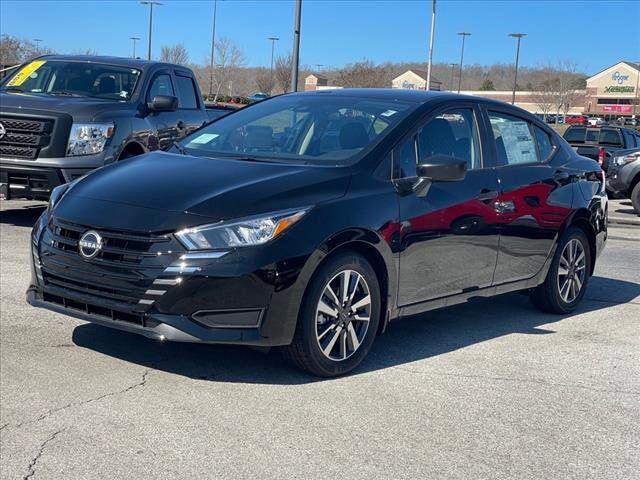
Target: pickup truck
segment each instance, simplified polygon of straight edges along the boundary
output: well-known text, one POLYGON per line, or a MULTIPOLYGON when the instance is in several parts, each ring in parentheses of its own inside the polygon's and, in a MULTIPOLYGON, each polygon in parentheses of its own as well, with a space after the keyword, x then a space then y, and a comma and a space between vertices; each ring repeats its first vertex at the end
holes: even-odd
POLYGON ((224 108, 206 108, 193 72, 187 67, 165 63, 117 57, 48 55, 26 62, 2 80, 0 87, 0 199, 16 198, 46 200, 54 187, 73 180, 98 167, 150 151, 170 147, 172 143, 205 124, 228 113, 224 108))
POLYGON ((581 126, 573 125, 566 130, 563 136, 565 140, 569 143, 578 154, 598 161, 601 165, 602 169, 606 172, 609 161, 612 155, 618 151, 640 147, 640 133, 628 128, 612 126, 593 127, 589 126, 581 126))

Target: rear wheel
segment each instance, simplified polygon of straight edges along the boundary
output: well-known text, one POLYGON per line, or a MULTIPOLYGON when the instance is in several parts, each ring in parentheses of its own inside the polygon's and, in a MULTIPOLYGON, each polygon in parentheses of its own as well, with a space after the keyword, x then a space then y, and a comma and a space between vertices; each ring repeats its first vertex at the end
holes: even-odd
POLYGON ((637 214, 640 215, 640 181, 638 182, 637 182, 633 189, 631 193, 631 198, 632 204, 637 214))
POLYGON ((569 228, 560 241, 550 268, 544 283, 533 290, 531 297, 534 304, 542 310, 554 313, 569 313, 575 308, 584 295, 589 279, 592 259, 590 253, 589 242, 584 232, 580 228, 569 228))
POLYGON ((319 376, 326 377, 338 376, 354 369, 366 356, 376 336, 380 315, 380 291, 378 281, 374 270, 365 258, 355 253, 343 252, 328 260, 316 273, 307 287, 296 330, 292 344, 284 349, 285 355, 299 367, 319 376))

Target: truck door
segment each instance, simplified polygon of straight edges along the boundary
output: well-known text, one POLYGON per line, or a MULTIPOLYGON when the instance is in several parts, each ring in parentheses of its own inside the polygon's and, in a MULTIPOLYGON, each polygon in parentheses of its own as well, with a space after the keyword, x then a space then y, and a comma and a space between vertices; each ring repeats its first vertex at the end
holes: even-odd
POLYGON ((188 72, 175 69, 175 79, 178 101, 178 113, 176 126, 177 130, 177 135, 180 139, 203 125, 209 119, 206 115, 203 103, 193 78, 188 72))
MULTIPOLYGON (((148 120, 155 128, 155 132, 157 137, 157 144, 159 149, 164 149, 170 146, 172 142, 180 138, 178 127, 178 123, 180 118, 180 112, 179 111, 154 112, 149 115, 148 120)), ((151 102, 155 96, 160 95, 172 96, 176 97, 176 90, 174 87, 170 71, 168 69, 156 72, 151 82, 146 98, 147 102, 151 102)))

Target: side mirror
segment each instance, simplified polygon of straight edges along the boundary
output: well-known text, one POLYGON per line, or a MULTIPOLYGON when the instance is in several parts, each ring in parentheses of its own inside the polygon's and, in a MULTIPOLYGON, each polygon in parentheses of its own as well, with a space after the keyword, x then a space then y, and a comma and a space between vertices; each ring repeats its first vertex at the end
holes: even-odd
POLYGON ((445 155, 436 155, 427 158, 416 167, 416 174, 421 179, 432 181, 443 181, 447 182, 464 180, 467 170, 467 161, 462 159, 445 155))
POLYGON ((156 95, 152 101, 147 103, 147 107, 149 111, 154 112, 170 112, 178 110, 178 100, 176 96, 156 95))

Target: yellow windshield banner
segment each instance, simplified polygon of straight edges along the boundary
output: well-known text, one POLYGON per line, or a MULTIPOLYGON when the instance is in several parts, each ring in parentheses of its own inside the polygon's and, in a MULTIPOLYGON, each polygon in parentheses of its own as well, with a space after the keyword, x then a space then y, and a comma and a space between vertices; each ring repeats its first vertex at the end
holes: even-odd
POLYGON ((36 61, 33 61, 23 67, 7 84, 7 86, 19 86, 23 84, 30 76, 46 62, 45 60, 40 60, 36 61))

